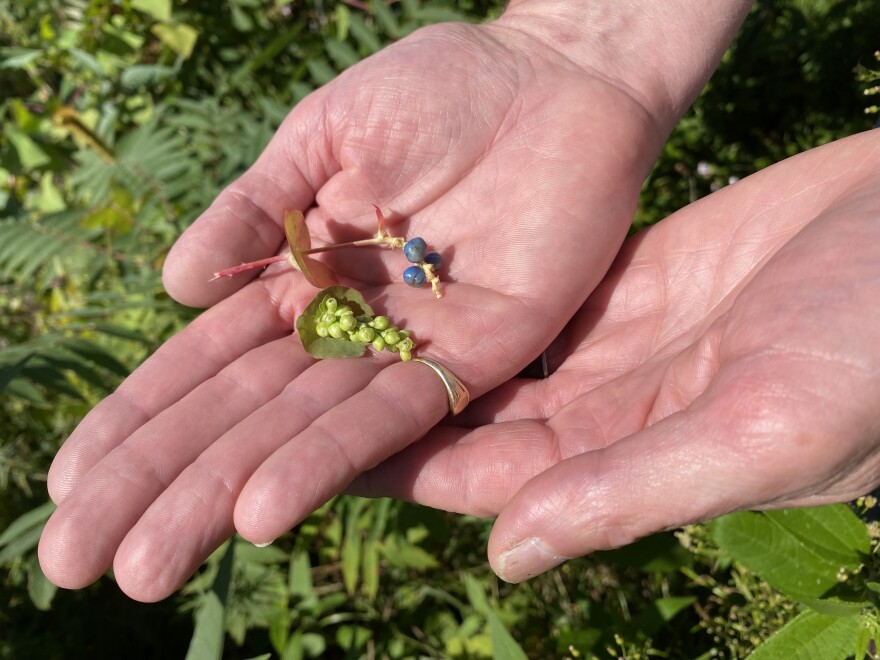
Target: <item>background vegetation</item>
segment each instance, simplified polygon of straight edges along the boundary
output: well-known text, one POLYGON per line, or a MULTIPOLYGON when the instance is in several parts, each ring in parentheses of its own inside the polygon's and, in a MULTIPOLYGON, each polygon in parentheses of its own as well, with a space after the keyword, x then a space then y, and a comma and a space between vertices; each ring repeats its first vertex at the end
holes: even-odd
MULTIPOLYGON (((177 595, 155 606, 134 603, 122 596, 109 577, 79 592, 57 592, 40 573, 34 546, 52 505, 46 504, 45 475, 54 452, 83 415, 165 339, 185 325, 196 313, 173 303, 161 289, 159 270, 173 239, 259 152, 291 105, 344 69, 420 26, 442 20, 484 21, 501 10, 500 0, 441 1, 195 0, 0 0, 0 490, 0 658, 250 658, 393 658, 734 657, 787 658, 875 657, 879 562, 872 500, 803 512, 743 513, 647 539, 625 549, 577 560, 522 586, 503 585, 491 575, 483 555, 490 523, 385 500, 336 499, 268 549, 230 540, 177 595)), ((710 191, 795 153, 872 126, 863 92, 878 83, 871 54, 880 46, 880 4, 875 0, 778 0, 758 3, 710 84, 672 136, 646 186, 634 228, 645 226, 710 191)))

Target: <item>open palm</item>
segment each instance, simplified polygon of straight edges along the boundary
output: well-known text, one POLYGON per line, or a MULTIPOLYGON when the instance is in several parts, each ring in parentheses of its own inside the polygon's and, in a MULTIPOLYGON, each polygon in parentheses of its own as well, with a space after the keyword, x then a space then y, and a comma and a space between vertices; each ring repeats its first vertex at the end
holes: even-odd
POLYGON ((880 299, 880 131, 872 131, 791 159, 699 201, 627 242, 608 276, 562 334, 563 363, 547 380, 513 380, 480 400, 462 416, 356 481, 352 492, 403 497, 441 508, 478 515, 498 515, 489 544, 490 561, 501 577, 517 582, 572 557, 625 544, 643 535, 739 509, 813 505, 850 499, 880 484, 880 313, 876 302, 880 299))
POLYGON ((134 598, 151 601, 169 595, 234 528, 255 542, 271 541, 368 469, 412 443, 445 415, 447 398, 438 378, 423 365, 371 359, 313 362, 290 335, 296 316, 316 291, 285 266, 273 266, 257 277, 207 282, 218 269, 278 253, 284 240, 281 222, 284 209, 310 209, 306 217, 315 244, 366 237, 375 231, 372 203, 384 209, 392 234, 421 235, 444 256, 443 301, 400 283, 404 261, 398 252, 364 249, 325 256, 345 284, 358 288, 375 309, 415 332, 420 355, 435 358, 451 369, 476 397, 512 377, 551 341, 603 276, 626 233, 640 184, 664 136, 653 120, 628 94, 591 76, 548 47, 515 29, 499 26, 441 26, 419 32, 352 69, 296 106, 253 169, 230 186, 174 246, 164 270, 167 290, 186 305, 215 305, 157 352, 84 420, 59 453, 50 473, 49 492, 60 504, 40 539, 40 560, 49 579, 64 587, 84 587, 113 565, 119 585, 134 598))

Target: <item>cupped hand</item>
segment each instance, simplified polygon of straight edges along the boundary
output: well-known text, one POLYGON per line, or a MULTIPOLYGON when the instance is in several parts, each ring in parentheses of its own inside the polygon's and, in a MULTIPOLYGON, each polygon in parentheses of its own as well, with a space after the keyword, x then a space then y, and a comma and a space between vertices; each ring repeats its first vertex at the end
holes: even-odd
POLYGON ((443 362, 478 396, 507 380, 534 358, 561 329, 605 273, 626 233, 641 183, 664 136, 662 128, 632 95, 595 78, 551 48, 508 24, 483 26, 446 25, 420 31, 353 68, 296 106, 253 168, 227 188, 172 248, 163 276, 170 295, 189 305, 215 305, 171 340, 90 413, 63 446, 49 473, 49 493, 60 505, 44 530, 38 554, 48 579, 64 587, 84 587, 113 565, 118 583, 133 599, 154 600, 170 595, 234 529, 253 542, 269 542, 350 483, 355 476, 409 445, 445 415, 448 405, 440 380, 425 365, 369 359, 313 362, 290 335, 295 318, 316 291, 285 265, 274 265, 258 276, 208 282, 216 270, 279 253, 284 241, 281 223, 284 209, 306 209, 314 245, 368 237, 376 231, 372 203, 383 208, 392 234, 420 235, 443 255, 443 300, 401 284, 405 261, 399 252, 363 249, 323 255, 345 283, 360 290, 375 309, 415 332, 419 355, 443 362))
POLYGON ((626 544, 642 536, 739 509, 818 505, 851 499, 880 485, 880 212, 880 131, 875 130, 789 159, 695 203, 628 241, 610 272, 554 346, 564 357, 560 367, 546 380, 514 379, 471 406, 454 426, 440 426, 415 445, 359 478, 351 488, 354 493, 403 497, 443 509, 485 516, 498 515, 489 543, 490 563, 502 578, 516 583, 570 558, 626 544))

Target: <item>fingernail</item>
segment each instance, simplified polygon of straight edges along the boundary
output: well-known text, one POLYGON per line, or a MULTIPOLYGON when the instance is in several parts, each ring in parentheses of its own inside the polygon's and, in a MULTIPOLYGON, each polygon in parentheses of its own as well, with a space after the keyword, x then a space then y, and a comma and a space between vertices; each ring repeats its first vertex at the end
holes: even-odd
POLYGON ((261 543, 254 543, 255 547, 259 548, 263 548, 268 546, 272 544, 273 541, 267 541, 269 542, 261 543))
POLYGON ((498 568, 496 572, 500 578, 509 583, 518 583, 544 572, 564 562, 568 558, 554 553, 539 537, 529 537, 503 553, 498 558, 497 564, 498 568))

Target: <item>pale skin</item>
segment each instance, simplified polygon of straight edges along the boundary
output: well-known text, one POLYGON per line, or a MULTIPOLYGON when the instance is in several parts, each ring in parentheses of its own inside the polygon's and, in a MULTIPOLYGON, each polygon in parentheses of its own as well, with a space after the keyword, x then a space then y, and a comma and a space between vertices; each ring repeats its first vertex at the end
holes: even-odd
POLYGON ((627 242, 610 273, 563 332, 561 367, 546 380, 513 380, 473 404, 454 425, 438 427, 418 443, 358 479, 351 491, 370 496, 388 495, 478 516, 497 516, 489 543, 489 559, 498 575, 515 583, 546 570, 568 558, 623 545, 650 533, 708 519, 733 510, 808 506, 850 500, 880 485, 880 308, 880 260, 880 129, 796 156, 689 206, 627 242))
POLYGON ((693 34, 693 52, 663 78, 652 68, 664 58, 652 51, 651 64, 632 70, 621 44, 650 45, 646 7, 592 4, 591 22, 578 21, 580 3, 515 3, 504 19, 490 26, 440 26, 417 33, 349 71, 296 106, 263 155, 246 175, 231 185, 174 246, 163 272, 167 290, 182 303, 214 306, 166 344, 90 414, 64 444, 49 474, 49 492, 59 507, 45 528, 39 551, 44 572, 54 583, 71 588, 86 586, 112 566, 120 587, 133 598, 149 601, 169 596, 233 530, 257 544, 275 539, 364 472, 413 443, 445 416, 447 400, 435 374, 423 365, 372 359, 314 362, 289 335, 296 316, 316 291, 281 263, 258 275, 208 282, 216 270, 283 251, 283 209, 306 208, 314 244, 367 237, 376 231, 372 203, 383 207, 392 233, 422 236, 445 256, 443 300, 399 283, 403 264, 399 251, 359 250, 327 255, 328 262, 377 309, 414 331, 421 355, 439 360, 459 376, 476 398, 510 379, 557 335, 607 271, 625 235, 643 179, 671 125, 705 80, 750 3, 730 2, 721 10, 704 9, 701 3, 668 3, 670 33, 693 34))

